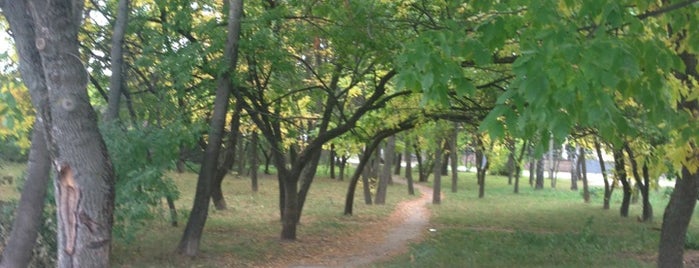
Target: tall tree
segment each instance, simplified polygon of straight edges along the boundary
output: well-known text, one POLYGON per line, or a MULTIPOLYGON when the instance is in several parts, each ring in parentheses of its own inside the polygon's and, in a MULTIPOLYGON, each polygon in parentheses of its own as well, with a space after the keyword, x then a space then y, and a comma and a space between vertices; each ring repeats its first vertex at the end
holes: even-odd
POLYGON ((118 119, 119 115, 119 107, 121 96, 124 90, 123 86, 124 84, 123 77, 124 73, 123 54, 123 44, 128 22, 129 8, 129 0, 119 0, 118 4, 117 17, 114 27, 110 57, 111 59, 111 74, 109 86, 109 95, 107 111, 104 118, 107 122, 118 119))
MULTIPOLYGON (((441 180, 442 172, 441 167, 442 167, 441 163, 442 159, 443 140, 438 138, 437 143, 435 147, 435 152, 434 157, 435 155, 433 171, 434 176, 433 185, 433 195, 432 204, 441 204, 441 180)), ((485 183, 479 179, 479 183, 485 183)), ((479 194, 480 197, 480 191, 479 194)))
POLYGON ((610 201, 613 189, 609 181, 606 170, 606 165, 602 153, 601 148, 601 144, 599 138, 595 138, 594 144, 597 155, 599 162, 600 168, 600 172, 602 173, 604 185, 603 208, 606 210, 610 209, 610 201))
POLYGON ((228 13, 227 40, 224 52, 223 68, 218 77, 215 102, 209 135, 209 139, 199 174, 193 206, 183 235, 177 248, 180 254, 191 256, 198 254, 201 237, 207 217, 211 193, 211 184, 217 168, 220 149, 229 101, 229 97, 233 88, 232 80, 237 64, 243 4, 243 0, 229 0, 228 13))
POLYGON ((104 267, 109 265, 109 259, 114 202, 114 174, 103 139, 98 130, 96 113, 90 104, 86 89, 88 78, 87 72, 79 56, 77 35, 82 19, 83 3, 79 1, 36 1, 28 4, 24 1, 13 1, 9 3, 2 3, 3 11, 14 10, 13 14, 4 13, 14 30, 23 33, 14 37, 20 54, 20 64, 25 66, 27 61, 41 62, 41 68, 27 66, 20 68, 35 74, 23 76, 30 89, 37 89, 36 84, 45 84, 48 92, 46 99, 35 104, 43 124, 45 129, 46 146, 58 176, 55 181, 58 230, 58 267, 73 267, 77 265, 88 267, 104 267), (34 45, 36 50, 25 49, 34 45))

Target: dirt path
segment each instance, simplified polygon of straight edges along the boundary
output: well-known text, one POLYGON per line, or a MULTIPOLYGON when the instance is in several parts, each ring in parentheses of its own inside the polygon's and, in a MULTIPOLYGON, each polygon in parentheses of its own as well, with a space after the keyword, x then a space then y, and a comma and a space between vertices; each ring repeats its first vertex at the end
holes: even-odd
MULTIPOLYGON (((415 188, 422 194, 420 198, 399 203, 387 222, 381 226, 369 226, 365 228, 378 231, 360 232, 349 238, 353 241, 344 241, 338 245, 349 244, 354 246, 340 253, 336 250, 325 248, 327 253, 321 256, 317 256, 311 262, 303 261, 285 266, 294 268, 327 267, 359 267, 366 266, 377 261, 406 252, 409 243, 419 241, 428 230, 430 212, 426 206, 432 199, 432 189, 422 185, 415 184, 415 188), (375 239, 379 235, 384 235, 383 239, 375 239)), ((394 182, 405 184, 405 180, 394 177, 394 182)))

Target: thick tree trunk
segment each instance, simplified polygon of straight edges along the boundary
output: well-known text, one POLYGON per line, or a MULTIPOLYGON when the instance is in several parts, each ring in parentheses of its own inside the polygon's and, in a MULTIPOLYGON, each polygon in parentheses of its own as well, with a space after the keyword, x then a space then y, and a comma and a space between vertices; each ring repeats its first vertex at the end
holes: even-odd
POLYGON ((381 175, 389 184, 393 184, 392 175, 392 165, 394 164, 395 148, 396 145, 395 136, 390 136, 388 138, 384 152, 384 163, 381 175))
POLYGON ((229 99, 232 89, 232 76, 236 68, 238 53, 237 53, 241 22, 243 4, 242 0, 230 0, 229 5, 227 33, 227 41, 224 53, 224 62, 228 68, 217 79, 217 87, 208 145, 206 149, 197 184, 193 206, 192 210, 182 237, 176 250, 181 254, 189 256, 194 256, 198 254, 200 242, 204 226, 207 220, 211 191, 211 184, 217 169, 219 153, 227 114, 229 99))
POLYGON ((601 149, 601 145, 598 139, 595 139, 595 148, 598 158, 601 172, 603 177, 604 186, 603 209, 608 210, 610 209, 610 202, 612 190, 608 177, 606 173, 606 168, 601 149))
POLYGON ((118 5, 117 17, 114 26, 110 56, 111 60, 111 74, 109 88, 109 95, 107 111, 104 118, 106 122, 108 122, 119 119, 119 108, 122 91, 124 91, 122 78, 123 74, 123 48, 124 38, 127 27, 129 11, 129 0, 119 0, 118 5))
POLYGON ((648 167, 645 162, 642 168, 643 178, 645 187, 642 189, 643 201, 642 219, 645 223, 653 220, 653 209, 649 199, 649 189, 650 177, 648 167))
MULTIPOLYGON (((381 139, 375 138, 365 149, 364 153, 360 157, 358 165, 355 171, 350 179, 350 182, 346 196, 345 202, 344 215, 353 215, 353 206, 355 193, 357 184, 360 176, 365 177, 367 165, 371 156, 371 152, 376 149, 380 143, 381 139)), ((367 204, 371 204, 371 195, 365 195, 364 196, 369 198, 367 204)), ((363 181, 363 184, 367 185, 368 181, 363 181)))
POLYGON ((664 213, 659 246, 658 267, 666 268, 683 267, 684 263, 683 255, 686 236, 688 225, 692 217, 699 193, 699 172, 692 173, 683 165, 681 173, 681 178, 676 180, 674 189, 664 213))
POLYGON ((49 182, 50 161, 44 133, 44 127, 40 119, 36 119, 34 123, 34 129, 32 133, 32 141, 29 156, 26 179, 22 191, 19 203, 16 211, 12 228, 0 260, 0 267, 4 268, 15 267, 27 267, 31 260, 32 252, 42 220, 42 214, 44 206, 44 200, 49 182))
POLYGON ((282 223, 281 240, 296 240, 297 234, 296 236, 297 225, 300 215, 300 209, 298 195, 298 182, 287 175, 281 178, 284 184, 285 197, 284 198, 284 212, 282 218, 282 223))
POLYGON ((438 139, 437 145, 435 151, 435 158, 434 169, 433 174, 434 172, 433 189, 433 195, 432 204, 441 204, 441 189, 442 163, 441 165, 442 157, 442 140, 438 139))
POLYGON ((36 89, 37 84, 45 84, 48 91, 48 97, 43 100, 32 100, 46 130, 47 146, 59 177, 55 180, 58 230, 58 267, 72 267, 76 265, 88 267, 105 267, 109 265, 109 258, 114 196, 114 173, 104 143, 97 126, 97 116, 89 101, 86 88, 89 79, 84 66, 79 57, 77 33, 81 22, 83 7, 82 2, 58 1, 37 1, 27 8, 24 1, 12 1, 3 3, 3 12, 11 25, 20 57, 20 70, 30 91, 36 89), (27 65, 29 60, 42 66, 27 65), (27 72, 34 72, 29 77, 27 72), (36 17, 30 18, 29 13, 36 17))

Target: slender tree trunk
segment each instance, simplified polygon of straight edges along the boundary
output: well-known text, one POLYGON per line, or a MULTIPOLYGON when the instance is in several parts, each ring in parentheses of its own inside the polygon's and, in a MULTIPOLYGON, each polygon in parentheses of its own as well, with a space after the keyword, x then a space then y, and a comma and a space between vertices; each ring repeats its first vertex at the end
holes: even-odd
POLYGON ((556 179, 554 175, 555 168, 554 153, 554 140, 552 135, 549 141, 549 155, 548 159, 549 167, 548 166, 549 172, 549 178, 551 182, 551 188, 556 188, 556 179))
POLYGON ((417 143, 414 143, 413 145, 417 163, 418 171, 418 181, 421 182, 427 182, 427 178, 425 170, 425 165, 423 161, 422 153, 417 143))
POLYGON ((613 154, 615 162, 615 169, 616 175, 619 180, 622 184, 623 188, 623 194, 622 203, 620 209, 620 215, 623 217, 628 217, 630 201, 631 192, 631 188, 628 181, 626 172, 625 167, 625 162, 622 150, 617 148, 613 148, 613 154))
POLYGON ((574 151, 571 163, 571 172, 570 170, 571 176, 571 188, 569 189, 576 191, 578 190, 578 182, 580 173, 579 170, 579 160, 578 151, 578 147, 577 145, 574 151))
POLYGON ((659 246, 658 267, 666 268, 683 267, 684 263, 683 255, 686 236, 688 226, 693 214, 699 193, 699 172, 691 173, 684 165, 681 171, 682 177, 676 180, 674 189, 664 213, 659 246))
POLYGON ((583 196, 585 204, 590 202, 590 197, 589 186, 587 177, 586 166, 586 162, 585 151, 583 147, 580 147, 580 151, 579 156, 581 176, 583 185, 583 196))
MULTIPOLYGON (((13 225, 0 260, 0 267, 27 267, 31 260, 32 252, 42 220, 42 214, 44 206, 44 200, 49 182, 50 161, 44 133, 44 127, 42 121, 37 118, 34 123, 32 135, 32 140, 27 167, 27 173, 26 178, 15 215, 13 225)), ((45 96, 45 87, 43 90, 45 96)))
POLYGON ((344 180, 346 164, 349 157, 343 155, 343 156, 340 157, 339 172, 339 180, 344 180))
POLYGON ((442 139, 438 139, 437 145, 435 151, 434 177, 433 186, 433 197, 432 204, 441 204, 441 186, 442 166, 440 161, 442 160, 442 139))
POLYGON ((229 99, 232 89, 232 76, 236 68, 238 55, 237 51, 240 31, 243 4, 243 0, 229 0, 229 5, 227 33, 227 41, 224 53, 224 62, 229 67, 218 78, 214 110, 211 122, 211 127, 209 135, 209 140, 197 183, 193 207, 181 240, 178 246, 177 251, 181 254, 189 256, 194 256, 198 254, 200 242, 204 226, 207 218, 211 192, 211 184, 217 168, 219 154, 228 107, 229 99))
POLYGON ((405 175, 407 182, 408 190, 408 194, 411 195, 415 195, 413 178, 412 173, 412 167, 410 149, 409 143, 406 139, 404 152, 405 158, 405 175))
POLYGON ((513 190, 515 194, 519 193, 519 187, 521 172, 521 168, 522 162, 524 155, 525 150, 528 146, 528 142, 526 141, 525 141, 522 146, 518 157, 515 162, 515 177, 514 190, 513 190))
POLYGON ((488 159, 486 158, 484 150, 485 150, 483 142, 480 136, 476 135, 475 139, 476 141, 476 151, 475 155, 476 155, 477 180, 479 188, 478 194, 479 198, 484 198, 485 179, 488 165, 488 159))
POLYGON ((457 187, 458 179, 458 157, 457 150, 458 130, 458 126, 459 125, 455 124, 454 129, 451 134, 449 145, 449 150, 450 166, 452 174, 451 183, 451 192, 456 193, 458 189, 457 187))
POLYGON ((24 1, 0 1, 0 7, 9 24, 12 31, 15 45, 19 55, 19 68, 22 79, 29 91, 36 114, 36 118, 34 124, 27 168, 26 180, 22 191, 11 231, 0 259, 0 267, 4 268, 21 267, 27 267, 31 260, 32 252, 38 233, 38 229, 42 221, 42 215, 46 190, 49 184, 50 158, 47 142, 47 134, 48 126, 43 123, 44 114, 48 113, 49 105, 48 94, 41 57, 37 49, 34 28, 34 22, 27 12, 27 8, 24 1))
MULTIPOLYGON (((386 198, 387 188, 389 183, 390 171, 390 167, 388 159, 384 164, 385 167, 388 166, 388 168, 385 168, 379 177, 376 193, 374 200, 374 204, 382 205, 385 204, 386 198)), ((378 153, 374 163, 380 163, 380 157, 378 153)), ((389 143, 391 138, 389 137, 386 148, 390 147, 389 143)), ((388 156, 388 152, 384 152, 384 155, 388 156)), ((374 167, 378 169, 378 166, 374 167)))
POLYGON ((543 157, 536 160, 536 180, 535 189, 539 190, 543 189, 544 181, 544 164, 543 157))
POLYGON ((298 223, 302 214, 306 198, 316 174, 318 165, 320 161, 322 149, 318 149, 317 151, 312 153, 310 161, 306 165, 303 169, 301 175, 301 186, 299 190, 298 197, 298 213, 296 221, 298 223))
POLYGON ((396 156, 394 163, 395 164, 394 169, 394 175, 400 175, 401 170, 402 156, 404 156, 400 153, 397 153, 396 156))
POLYGON ((608 210, 610 209, 611 190, 611 186, 608 177, 606 173, 606 168, 601 149, 601 145, 598 139, 595 139, 595 148, 599 161, 600 169, 603 177, 604 185, 604 192, 603 209, 608 210))
POLYGON ((166 198, 167 205, 170 212, 170 220, 171 226, 176 227, 178 226, 178 216, 173 196, 167 195, 166 198))
POLYGON ((108 107, 104 118, 106 122, 118 120, 119 116, 119 108, 122 91, 124 91, 122 78, 123 74, 123 48, 124 38, 127 27, 129 11, 129 0, 119 0, 118 5, 117 17, 114 26, 110 56, 111 60, 111 73, 109 89, 108 107))
POLYGON ((223 210, 227 209, 227 205, 222 189, 222 182, 225 177, 233 166, 236 160, 236 148, 239 137, 241 137, 240 130, 240 119, 243 105, 237 101, 230 122, 230 128, 227 139, 225 143, 225 150, 223 154, 223 158, 220 165, 218 165, 214 179, 212 183, 211 195, 214 205, 217 210, 223 210))
MULTIPOLYGON (((380 143, 383 138, 379 136, 374 138, 369 145, 367 145, 364 152, 359 159, 359 163, 354 173, 350 179, 350 182, 346 196, 345 203, 344 215, 353 215, 353 205, 356 186, 360 177, 366 172, 365 170, 373 151, 378 147, 380 143)), ((372 195, 368 194, 369 199, 367 204, 371 204, 370 196, 372 195)), ((368 183, 363 180, 363 184, 367 185, 368 183)), ((367 197, 366 193, 364 197, 367 197)))
POLYGON ((392 164, 394 164, 395 148, 396 143, 395 136, 390 136, 388 138, 384 152, 384 164, 382 172, 382 177, 387 180, 388 184, 393 184, 392 175, 392 164))
POLYGON ((329 161, 330 177, 331 179, 335 179, 336 177, 335 172, 336 154, 335 149, 335 145, 333 144, 331 144, 329 155, 329 161))
POLYGON ((638 164, 635 158, 633 151, 627 143, 625 143, 624 148, 629 158, 632 168, 632 172, 637 186, 639 190, 642 197, 643 207, 643 214, 642 218, 643 222, 652 220, 652 207, 649 200, 648 190, 649 186, 648 184, 649 178, 648 169, 644 162, 643 168, 643 179, 638 171, 638 164))
POLYGON ((259 163, 258 154, 259 150, 258 145, 258 134, 255 130, 252 134, 251 147, 251 187, 253 192, 258 192, 258 175, 259 163))

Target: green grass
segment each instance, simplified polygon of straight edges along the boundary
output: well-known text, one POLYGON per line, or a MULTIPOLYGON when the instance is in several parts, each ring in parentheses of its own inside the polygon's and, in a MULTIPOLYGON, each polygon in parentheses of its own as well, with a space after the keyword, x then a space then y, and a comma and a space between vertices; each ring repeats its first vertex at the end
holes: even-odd
MULTIPOLYGON (((520 194, 512 194, 513 189, 503 177, 489 176, 486 180, 486 193, 483 199, 477 198, 477 187, 474 173, 461 173, 458 193, 446 192, 446 199, 438 206, 432 206, 433 214, 432 225, 438 231, 430 233, 422 243, 412 245, 410 252, 383 263, 375 264, 375 267, 653 267, 659 237, 662 214, 667 201, 663 189, 650 193, 656 220, 652 223, 638 223, 637 218, 641 213, 641 203, 631 205, 629 218, 619 217, 621 193, 618 188, 614 193, 610 210, 602 210, 602 189, 595 189, 591 203, 584 204, 580 192, 569 191, 569 182, 559 180, 558 189, 532 190, 526 182, 520 186, 520 194)), ((691 224, 689 237, 697 237, 699 226, 696 220, 691 224)))

